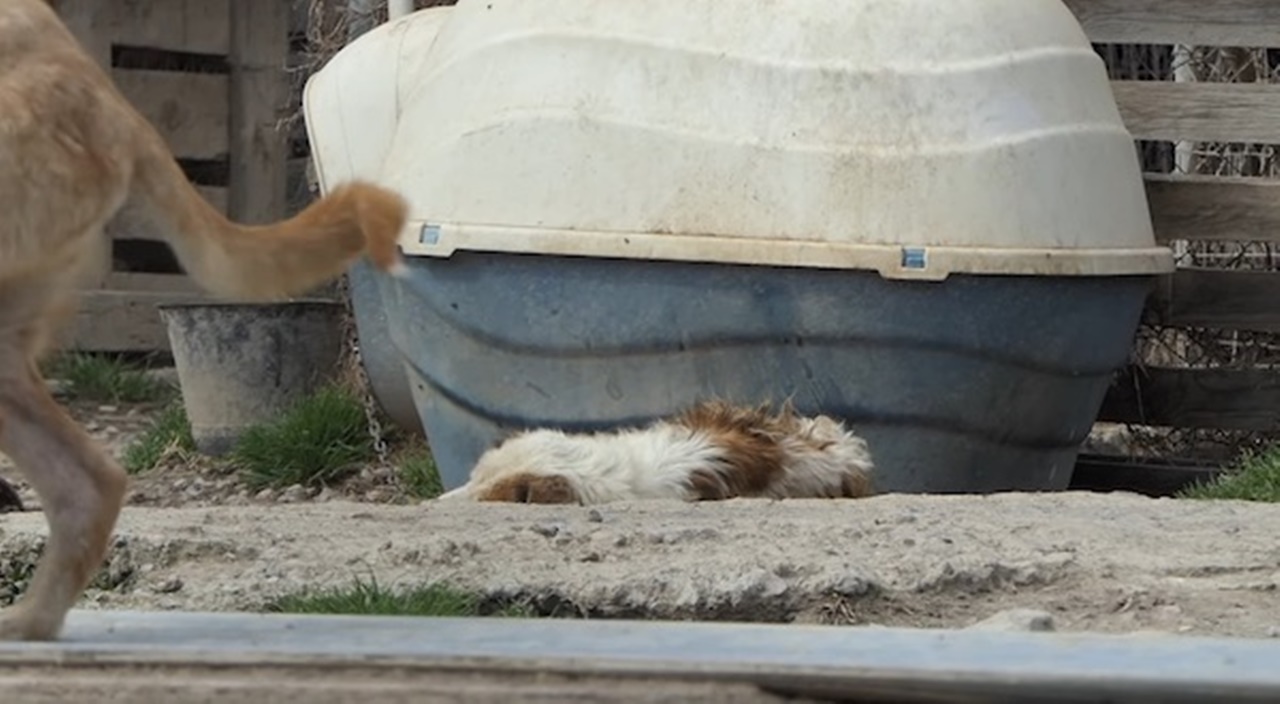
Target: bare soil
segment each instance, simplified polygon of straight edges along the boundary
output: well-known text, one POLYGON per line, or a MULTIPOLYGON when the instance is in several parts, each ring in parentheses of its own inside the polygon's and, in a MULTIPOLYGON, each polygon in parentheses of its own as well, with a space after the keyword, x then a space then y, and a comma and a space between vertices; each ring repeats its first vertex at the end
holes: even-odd
MULTIPOLYGON (((821 501, 615 504, 596 508, 415 503, 403 495, 390 473, 368 470, 318 495, 300 488, 253 496, 222 470, 198 462, 137 476, 108 564, 83 603, 84 608, 167 610, 258 610, 281 594, 372 578, 389 587, 445 582, 481 593, 495 606, 517 601, 554 616, 723 619, 913 626, 963 627, 1010 609, 1035 609, 1051 614, 1056 630, 1135 631, 1263 637, 1280 635, 1280 507, 1236 502, 1207 502, 1079 493, 936 497, 893 495, 852 502, 821 501)), ((17 481, 29 511, 0 516, 0 602, 29 573, 46 529, 30 490, 17 481)), ((146 409, 77 405, 72 411, 102 441, 119 453, 150 420, 146 409)), ((14 480, 13 470, 0 463, 0 476, 14 480)))

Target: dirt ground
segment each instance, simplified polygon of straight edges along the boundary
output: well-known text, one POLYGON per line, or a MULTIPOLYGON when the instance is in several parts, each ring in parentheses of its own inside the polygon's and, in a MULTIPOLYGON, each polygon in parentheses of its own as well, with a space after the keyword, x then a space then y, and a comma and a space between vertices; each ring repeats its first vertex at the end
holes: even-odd
MULTIPOLYGON (((852 503, 823 501, 617 504, 596 508, 421 504, 407 500, 387 475, 370 472, 320 494, 299 489, 250 495, 231 477, 197 467, 175 467, 137 478, 106 570, 82 606, 121 609, 255 610, 280 594, 374 577, 385 587, 441 581, 482 593, 496 604, 523 602, 543 614, 564 616, 722 619, 961 627, 1014 608, 1047 611, 1057 630, 1280 637, 1280 507, 1230 502, 1187 502, 1114 494, 1011 494, 982 497, 884 496, 852 503)), ((19 483, 29 511, 0 516, 0 599, 5 580, 28 573, 46 527, 32 495, 19 483)), ((73 412, 103 441, 119 452, 147 425, 145 409, 78 406, 73 412)), ((13 480, 13 470, 0 464, 0 475, 13 480)))

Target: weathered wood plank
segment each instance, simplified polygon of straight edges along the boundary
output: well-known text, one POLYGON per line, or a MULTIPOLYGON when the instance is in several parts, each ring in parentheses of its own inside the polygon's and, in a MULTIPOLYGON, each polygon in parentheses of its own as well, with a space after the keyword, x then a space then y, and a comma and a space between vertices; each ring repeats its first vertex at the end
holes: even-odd
POLYGON ((278 123, 288 109, 290 100, 288 77, 284 69, 288 60, 290 9, 286 3, 255 0, 231 0, 230 104, 231 166, 228 213, 236 221, 251 223, 266 223, 282 218, 287 210, 287 133, 278 123))
MULTIPOLYGON (((160 241, 164 239, 161 234, 145 228, 130 228, 118 220, 107 224, 106 233, 111 239, 139 239, 160 241)), ((218 187, 195 186, 196 190, 221 213, 226 214, 227 189, 218 187)))
POLYGON ((196 186, 196 190, 212 205, 217 209, 224 214, 227 212, 227 189, 223 187, 201 186, 196 186))
POLYGON ((1145 176, 1147 194, 1157 239, 1165 243, 1176 240, 1258 241, 1280 241, 1280 180, 1271 179, 1200 176, 1176 176, 1149 174, 1145 176))
POLYGON ((161 274, 130 272, 112 272, 106 278, 101 288, 109 290, 133 293, 151 293, 155 292, 164 293, 181 293, 204 294, 191 277, 184 274, 161 274))
MULTIPOLYGON (((230 25, 229 0, 56 0, 52 3, 68 25, 95 26, 97 35, 109 48, 111 43, 166 50, 219 55, 228 55, 230 48, 230 25)), ((310 0, 283 0, 288 2, 290 13, 290 32, 305 33, 310 19, 310 0)), ((91 35, 76 33, 82 42, 91 35)))
POLYGON ((1273 0, 1065 0, 1092 40, 1099 43, 1143 44, 1175 44, 1280 47, 1280 15, 1273 0))
POLYGON ((228 0, 137 0, 102 2, 106 9, 112 41, 117 44, 186 52, 224 55, 228 53, 230 44, 230 28, 228 0))
MULTIPOLYGON (((152 239, 152 241, 163 241, 164 237, 157 233, 147 229, 134 229, 125 227, 118 221, 106 224, 106 236, 112 239, 152 239)), ((222 214, 227 214, 227 188, 221 188, 213 186, 196 186, 196 191, 222 214)))
POLYGON ((1273 332, 1280 332, 1280 273, 1263 271, 1225 270, 1197 268, 1181 268, 1171 276, 1162 278, 1148 302, 1149 313, 1162 325, 1273 332))
POLYGON ((53 4, 60 17, 81 45, 83 49, 103 67, 109 67, 111 60, 111 41, 112 23, 108 9, 101 0, 60 0, 53 4))
MULTIPOLYGON (((1280 143, 1280 85, 1267 84, 1197 83, 1183 83, 1167 81, 1121 81, 1112 81, 1112 89, 1126 127, 1136 139, 1271 143, 1280 143)), ((1280 15, 1280 5, 1274 10, 1280 15)))
POLYGON ((226 157, 229 150, 228 77, 224 75, 120 69, 115 69, 112 76, 123 94, 162 134, 176 157, 194 159, 217 159, 226 157))
POLYGON ((1144 368, 1139 369, 1130 367, 1120 373, 1106 395, 1099 414, 1099 421, 1126 422, 1158 426, 1266 431, 1280 429, 1280 370, 1245 370, 1144 368))
POLYGON ((82 293, 79 309, 74 320, 63 332, 59 339, 60 345, 66 349, 97 352, 142 352, 169 351, 170 347, 166 328, 158 312, 158 306, 171 303, 196 302, 208 299, 202 294, 175 292, 139 292, 98 290, 82 293))

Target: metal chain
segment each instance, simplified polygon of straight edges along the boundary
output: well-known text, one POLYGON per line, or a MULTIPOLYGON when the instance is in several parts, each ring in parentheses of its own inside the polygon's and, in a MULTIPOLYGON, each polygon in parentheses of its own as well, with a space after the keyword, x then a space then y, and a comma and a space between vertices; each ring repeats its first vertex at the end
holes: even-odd
POLYGON ((366 430, 372 441, 379 466, 384 467, 389 466, 389 449, 385 436, 385 431, 378 417, 378 406, 373 394, 370 381, 365 371, 350 290, 349 279, 344 275, 339 281, 339 292, 345 308, 344 323, 344 335, 357 378, 358 391, 366 419, 366 430))
MULTIPOLYGON (((366 423, 366 431, 372 442, 379 468, 390 467, 389 457, 390 453, 385 431, 378 417, 379 408, 373 394, 371 382, 366 374, 359 342, 359 338, 350 286, 349 275, 344 274, 335 281, 336 294, 343 305, 343 314, 341 322, 343 338, 349 355, 343 362, 354 366, 356 375, 354 392, 358 395, 364 411, 366 423)), ((309 186, 313 196, 319 196, 319 185, 315 177, 314 164, 309 160, 307 173, 309 186)))

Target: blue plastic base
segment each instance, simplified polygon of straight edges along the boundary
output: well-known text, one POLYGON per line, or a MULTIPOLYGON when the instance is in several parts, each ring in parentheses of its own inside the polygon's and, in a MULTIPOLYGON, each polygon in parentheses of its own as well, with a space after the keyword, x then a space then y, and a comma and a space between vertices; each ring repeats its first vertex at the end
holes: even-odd
POLYGON ((392 337, 405 362, 412 392, 447 488, 462 484, 481 453, 513 429, 542 426, 589 431, 648 421, 712 395, 747 403, 792 398, 801 413, 824 412, 846 419, 871 444, 880 491, 941 493, 1066 489, 1078 449, 1093 423, 1113 371, 1126 361, 1151 280, 1148 276, 1103 278, 954 276, 944 282, 894 282, 868 272, 458 252, 452 259, 412 258, 409 279, 379 281, 392 337))
POLYGON ((363 367, 373 394, 383 411, 400 429, 413 434, 422 434, 422 426, 399 353, 392 342, 382 298, 378 272, 367 262, 362 259, 352 266, 348 273, 349 292, 355 317, 363 367))

